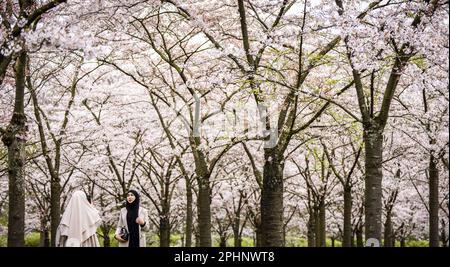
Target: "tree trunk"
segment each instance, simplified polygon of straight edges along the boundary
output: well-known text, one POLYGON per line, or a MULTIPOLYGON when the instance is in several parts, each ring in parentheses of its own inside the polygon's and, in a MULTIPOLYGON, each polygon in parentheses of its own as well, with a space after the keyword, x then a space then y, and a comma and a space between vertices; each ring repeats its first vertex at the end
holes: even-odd
POLYGON ((201 247, 212 247, 211 230, 211 200, 210 175, 206 158, 203 151, 196 149, 200 145, 200 141, 199 137, 194 137, 191 141, 191 145, 193 146, 195 165, 195 170, 197 181, 198 188, 197 203, 197 210, 199 242, 201 247))
POLYGON ((429 228, 429 239, 430 237, 429 246, 432 247, 439 247, 439 175, 438 170, 436 164, 436 160, 433 155, 430 155, 429 168, 429 228))
POLYGON ((15 66, 15 78, 16 86, 14 110, 10 123, 3 134, 2 141, 8 149, 8 169, 9 187, 8 192, 9 200, 8 223, 8 239, 7 243, 8 247, 22 247, 25 245, 24 238, 25 206, 25 186, 24 167, 26 159, 25 148, 26 143, 25 136, 27 130, 26 125, 26 118, 24 112, 25 76, 26 52, 22 51, 17 58, 15 66))
POLYGON ((447 243, 448 239, 446 232, 446 223, 444 219, 442 219, 441 222, 442 226, 441 231, 441 237, 442 247, 448 247, 447 243))
POLYGON ((51 215, 51 246, 55 248, 55 244, 56 234, 60 221, 61 213, 60 199, 61 195, 61 188, 59 175, 51 175, 51 205, 50 209, 51 215))
POLYGON ((315 221, 314 226, 315 224, 315 247, 320 247, 321 245, 321 238, 320 221, 320 214, 319 207, 317 207, 316 209, 315 207, 314 217, 315 221))
POLYGON ((235 247, 241 247, 242 245, 242 238, 240 234, 240 214, 237 214, 235 220, 234 218, 233 228, 234 246, 235 247))
POLYGON ((392 247, 393 245, 392 234, 392 216, 390 211, 388 211, 386 217, 386 219, 384 227, 384 247, 392 247))
POLYGON ((40 245, 38 246, 43 247, 49 247, 50 245, 49 231, 46 229, 45 229, 40 232, 40 245))
POLYGON ((358 229, 356 232, 356 239, 357 247, 364 247, 363 234, 362 230, 363 229, 359 228, 358 229))
POLYGON ((0 55, 0 85, 2 85, 4 79, 4 75, 5 77, 9 65, 12 59, 12 57, 11 55, 6 57, 1 54, 0 55))
POLYGON ((199 185, 197 205, 198 205, 198 217, 200 245, 202 247, 211 247, 212 243, 211 238, 211 211, 210 207, 211 201, 209 177, 198 177, 198 183, 199 185))
POLYGON ((110 247, 111 245, 111 241, 109 235, 105 235, 104 238, 103 243, 103 247, 110 247))
POLYGON ((319 205, 319 217, 318 215, 319 220, 318 224, 319 232, 319 247, 326 247, 326 223, 325 214, 326 216, 325 204, 324 200, 322 200, 319 205))
POLYGON ((200 247, 201 246, 200 242, 200 238, 199 231, 196 231, 195 234, 195 245, 196 247, 200 247))
POLYGON ((226 243, 227 239, 226 236, 220 236, 220 242, 219 246, 222 247, 226 247, 226 243))
POLYGON ((333 237, 331 237, 331 247, 335 247, 335 238, 333 237))
POLYGON ((400 240, 400 247, 406 247, 406 239, 403 237, 401 237, 400 240))
POLYGON ((280 160, 276 150, 272 148, 270 149, 265 149, 265 158, 263 178, 263 187, 261 195, 261 246, 266 247, 281 247, 283 242, 282 241, 283 211, 283 165, 280 160))
POLYGON ((234 245, 236 247, 242 247, 242 238, 239 234, 236 239, 236 237, 235 236, 234 245))
POLYGON ((188 177, 186 177, 186 226, 185 233, 186 237, 185 244, 186 247, 191 247, 192 245, 192 238, 193 218, 193 211, 192 204, 193 206, 192 186, 188 177))
POLYGON ((366 240, 373 238, 381 242, 381 228, 382 224, 381 220, 382 210, 382 156, 383 136, 381 127, 375 126, 365 127, 364 132, 365 156, 365 170, 366 174, 365 181, 365 236, 366 240))
POLYGON ((351 223, 352 207, 352 201, 351 188, 349 187, 345 187, 344 190, 344 211, 343 218, 344 216, 343 229, 343 247, 351 247, 352 237, 352 227, 351 223))
POLYGON ((111 241, 109 235, 110 229, 112 228, 108 227, 102 226, 101 229, 103 236, 103 247, 110 247, 111 245, 111 241))
POLYGON ((309 216, 308 224, 307 231, 308 229, 307 236, 307 241, 308 247, 315 247, 316 242, 315 241, 315 213, 313 210, 309 216))
POLYGON ((170 225, 169 218, 167 214, 162 214, 160 217, 159 235, 160 241, 160 247, 170 247, 170 225))

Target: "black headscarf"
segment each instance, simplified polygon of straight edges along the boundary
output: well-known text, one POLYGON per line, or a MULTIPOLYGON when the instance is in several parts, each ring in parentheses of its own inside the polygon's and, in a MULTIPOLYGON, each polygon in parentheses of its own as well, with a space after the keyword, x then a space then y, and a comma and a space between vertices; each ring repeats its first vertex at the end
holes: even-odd
POLYGON ((140 197, 137 191, 133 190, 129 190, 127 194, 131 192, 135 197, 135 200, 131 203, 127 202, 126 200, 127 218, 126 216, 129 233, 129 247, 139 247, 140 240, 139 233, 140 229, 139 228, 139 224, 136 223, 136 220, 139 214, 139 209, 140 197))

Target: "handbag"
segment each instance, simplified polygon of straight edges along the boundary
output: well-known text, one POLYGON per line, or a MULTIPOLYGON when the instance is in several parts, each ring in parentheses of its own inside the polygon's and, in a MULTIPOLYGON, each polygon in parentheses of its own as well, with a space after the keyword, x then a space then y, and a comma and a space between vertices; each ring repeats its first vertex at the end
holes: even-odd
POLYGON ((129 235, 129 234, 126 228, 125 227, 121 227, 119 234, 119 235, 123 240, 128 241, 129 235))

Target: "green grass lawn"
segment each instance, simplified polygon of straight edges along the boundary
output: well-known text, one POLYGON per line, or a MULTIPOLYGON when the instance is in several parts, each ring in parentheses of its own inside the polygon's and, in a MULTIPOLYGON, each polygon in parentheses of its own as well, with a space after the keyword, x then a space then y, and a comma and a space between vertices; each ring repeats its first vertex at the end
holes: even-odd
MULTIPOLYGON (((290 236, 286 238, 286 247, 307 247, 307 240, 304 238, 290 236)), ((39 240, 40 236, 38 232, 32 232, 34 233, 27 234, 25 238, 25 247, 39 247, 39 240)), ((409 240, 405 243, 407 247, 428 247, 428 241, 424 240, 409 240)), ((159 239, 157 235, 151 235, 147 237, 148 245, 150 247, 155 247, 159 246, 159 239)), ((171 246, 179 245, 182 237, 180 234, 172 234, 171 237, 171 246)), ((242 244, 243 247, 253 247, 253 239, 250 237, 243 237, 242 244)), ((110 232, 110 237, 111 247, 118 247, 118 241, 114 239, 114 232, 110 232)), ((7 243, 7 236, 3 235, 0 238, 0 247, 6 247, 7 243)), ((219 237, 213 234, 213 246, 218 248, 219 244, 219 237)), ((233 238, 227 239, 227 246, 232 248, 233 244, 233 238)), ((341 247, 341 242, 335 239, 335 247, 341 247)), ((101 246, 103 246, 103 238, 98 234, 99 241, 101 246)), ((327 247, 331 247, 331 239, 327 239, 326 243, 327 247)), ((396 247, 400 247, 400 242, 396 240, 396 247)))
MULTIPOLYGON (((28 247, 38 247, 39 245, 40 240, 40 236, 38 232, 34 232, 25 236, 25 246, 28 247)), ((7 237, 6 235, 2 235, 1 237, 0 235, 0 247, 6 247, 7 245, 7 237)))

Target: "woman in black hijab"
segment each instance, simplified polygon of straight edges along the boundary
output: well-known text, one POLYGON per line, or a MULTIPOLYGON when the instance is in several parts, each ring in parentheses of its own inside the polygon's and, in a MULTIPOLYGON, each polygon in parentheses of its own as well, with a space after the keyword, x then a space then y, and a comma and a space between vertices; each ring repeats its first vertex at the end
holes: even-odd
POLYGON ((146 210, 140 207, 140 198, 139 193, 135 190, 129 190, 127 194, 127 200, 126 198, 125 208, 122 209, 119 219, 119 224, 116 233, 116 239, 121 242, 120 246, 134 247, 138 247, 145 246, 145 235, 141 234, 141 230, 148 231, 149 227, 147 222, 148 214, 146 210), (124 239, 122 235, 122 229, 120 228, 125 228, 128 233, 128 238, 124 239))
POLYGON ((139 209, 140 197, 138 193, 134 190, 130 190, 127 194, 126 208, 127 210, 127 222, 129 233, 129 247, 139 247, 139 224, 137 223, 137 219, 139 216, 139 209))

